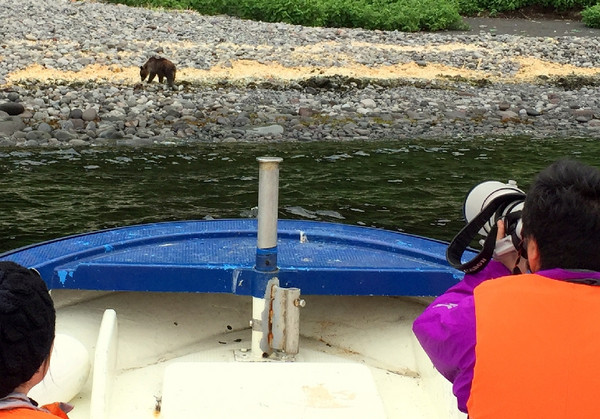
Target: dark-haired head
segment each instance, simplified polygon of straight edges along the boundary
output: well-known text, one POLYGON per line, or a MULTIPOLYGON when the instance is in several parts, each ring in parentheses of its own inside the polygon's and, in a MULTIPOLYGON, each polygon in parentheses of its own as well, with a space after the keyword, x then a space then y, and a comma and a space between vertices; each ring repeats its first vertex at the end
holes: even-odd
POLYGON ((48 357, 51 350, 55 334, 55 310, 46 285, 40 276, 34 271, 25 268, 13 262, 0 262, 0 398, 7 395, 20 385, 29 381, 48 357))
POLYGON ((541 269, 561 268, 568 269, 584 269, 600 271, 600 170, 574 160, 564 159, 554 163, 539 173, 527 194, 523 212, 524 237, 534 237, 539 249, 541 269))

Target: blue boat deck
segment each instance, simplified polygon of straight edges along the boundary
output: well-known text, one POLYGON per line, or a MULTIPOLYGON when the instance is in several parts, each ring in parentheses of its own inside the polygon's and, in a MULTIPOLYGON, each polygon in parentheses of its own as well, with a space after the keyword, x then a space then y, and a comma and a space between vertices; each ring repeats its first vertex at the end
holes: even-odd
MULTIPOLYGON (((257 273, 254 267, 256 259, 257 221, 252 219, 168 222, 131 226, 71 236, 11 251, 0 255, 0 260, 10 260, 38 270, 51 289, 83 289, 133 291, 210 292, 250 295, 257 273)), ((281 286, 300 288, 303 294, 437 296, 462 278, 462 273, 449 266, 445 259, 446 243, 392 231, 333 223, 306 221, 279 220, 278 224, 277 273, 281 286)))

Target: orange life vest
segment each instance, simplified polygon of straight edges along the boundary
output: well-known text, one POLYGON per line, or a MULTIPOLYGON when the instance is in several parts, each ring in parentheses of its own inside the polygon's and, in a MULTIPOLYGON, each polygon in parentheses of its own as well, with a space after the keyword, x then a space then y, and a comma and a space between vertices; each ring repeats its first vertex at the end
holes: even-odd
POLYGON ((535 274, 527 274, 499 278, 482 283, 474 291, 476 322, 476 359, 470 396, 467 405, 470 419, 585 419, 600 418, 600 395, 598 391, 600 380, 600 287, 574 283, 551 279, 535 274))
POLYGON ((52 404, 41 406, 46 409, 51 413, 28 408, 20 408, 5 410, 0 410, 0 418, 29 419, 54 419, 58 418, 65 419, 69 419, 66 413, 61 408, 61 403, 52 403, 52 404))

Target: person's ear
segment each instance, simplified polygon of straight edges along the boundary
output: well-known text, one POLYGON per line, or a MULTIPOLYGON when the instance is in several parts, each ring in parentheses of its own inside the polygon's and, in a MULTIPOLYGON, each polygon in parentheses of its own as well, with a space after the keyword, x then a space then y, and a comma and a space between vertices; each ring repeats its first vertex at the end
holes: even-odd
POLYGON ((527 258, 529 266, 531 272, 538 272, 541 268, 541 264, 539 248, 536 241, 533 237, 527 237, 527 258))

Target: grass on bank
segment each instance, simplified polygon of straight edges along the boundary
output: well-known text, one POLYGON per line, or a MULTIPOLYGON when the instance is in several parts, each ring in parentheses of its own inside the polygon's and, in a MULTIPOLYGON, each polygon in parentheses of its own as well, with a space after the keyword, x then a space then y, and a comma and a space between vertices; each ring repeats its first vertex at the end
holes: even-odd
POLYGON ((492 16, 529 7, 539 8, 551 12, 581 12, 582 21, 589 27, 600 27, 600 4, 596 4, 599 0, 107 0, 108 2, 125 4, 131 6, 191 9, 207 15, 225 14, 246 19, 269 22, 282 22, 307 26, 340 27, 408 31, 406 32, 466 29, 461 17, 483 14, 492 16))

